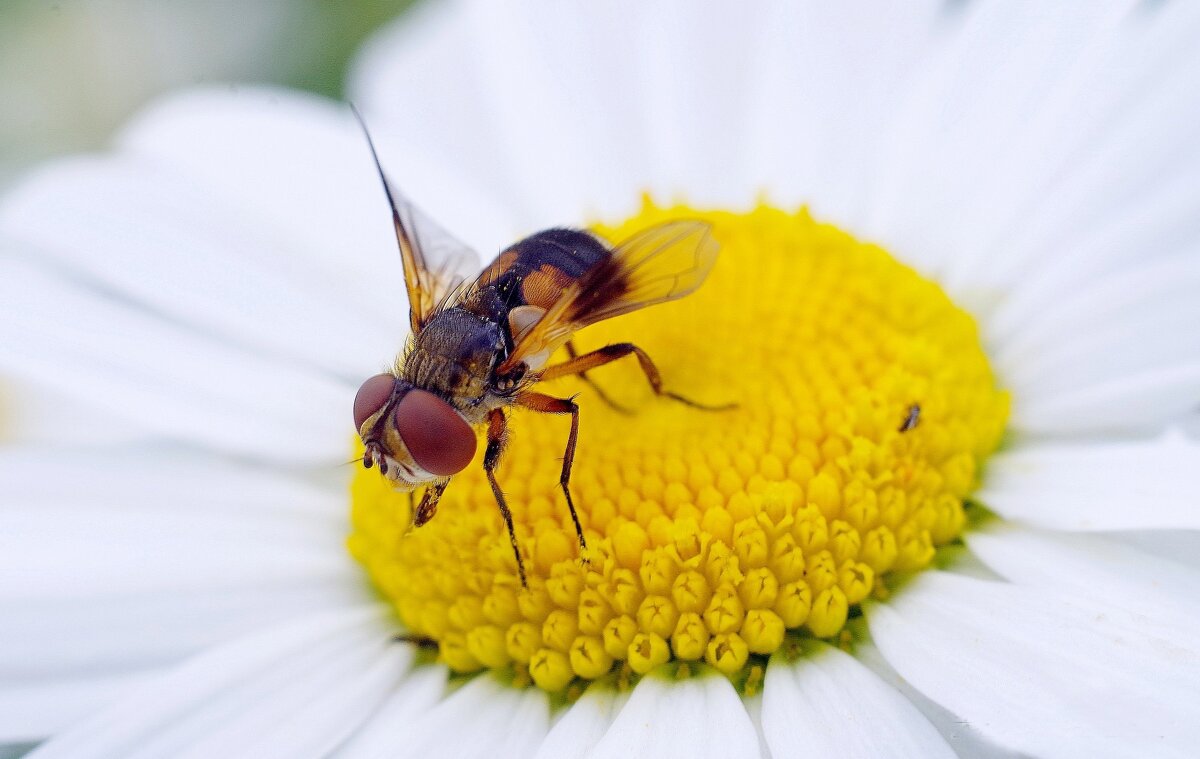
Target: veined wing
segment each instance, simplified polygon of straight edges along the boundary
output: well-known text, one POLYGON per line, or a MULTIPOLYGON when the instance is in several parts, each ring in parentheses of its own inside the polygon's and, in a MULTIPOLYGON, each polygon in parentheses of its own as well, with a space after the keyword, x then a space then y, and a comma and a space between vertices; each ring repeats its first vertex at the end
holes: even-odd
POLYGON ((467 280, 477 275, 481 266, 478 254, 470 247, 456 239, 392 187, 383 170, 374 144, 360 114, 355 110, 355 114, 366 135, 369 147, 392 212, 393 222, 402 261, 405 283, 410 305, 410 324, 414 333, 419 332, 434 314, 450 300, 467 280))
POLYGON ((713 266, 719 250, 708 223, 696 220, 676 220, 657 225, 640 232, 614 248, 610 255, 599 261, 565 290, 540 320, 521 335, 512 353, 497 370, 511 370, 522 362, 539 367, 540 360, 559 348, 576 331, 591 324, 653 305, 677 299, 689 294, 700 286, 713 266))

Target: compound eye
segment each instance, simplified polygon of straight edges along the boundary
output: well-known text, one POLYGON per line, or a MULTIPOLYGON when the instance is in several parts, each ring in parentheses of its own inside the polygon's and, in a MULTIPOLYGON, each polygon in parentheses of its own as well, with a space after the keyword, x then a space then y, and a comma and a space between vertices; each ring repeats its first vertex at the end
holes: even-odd
POLYGON ((408 392, 397 406, 395 413, 396 426, 405 444, 416 463, 432 474, 443 477, 458 473, 470 463, 475 453, 476 437, 470 425, 447 403, 436 395, 423 390, 414 389, 408 392))
POLYGON ((356 429, 360 430, 365 421, 380 410, 391 397, 397 379, 392 374, 380 374, 370 378, 363 383, 357 393, 353 405, 353 414, 356 429))

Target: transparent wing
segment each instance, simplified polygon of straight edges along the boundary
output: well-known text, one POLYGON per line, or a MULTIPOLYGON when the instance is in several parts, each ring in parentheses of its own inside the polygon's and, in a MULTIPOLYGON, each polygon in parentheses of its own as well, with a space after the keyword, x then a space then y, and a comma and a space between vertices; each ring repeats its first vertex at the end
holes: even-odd
POLYGON ((467 280, 477 275, 481 266, 478 254, 472 249, 456 239, 392 187, 383 170, 374 144, 360 115, 355 109, 355 114, 366 135, 369 147, 392 212, 394 227, 401 255, 405 282, 410 304, 410 322, 414 333, 420 330, 437 311, 446 306, 467 280))
POLYGON ((435 313, 449 304, 465 283, 477 276, 481 265, 478 253, 452 236, 439 225, 405 199, 389 189, 388 195, 392 206, 397 239, 400 248, 407 290, 410 301, 410 318, 414 332, 422 328, 435 313))
POLYGON ((715 262, 719 248, 712 236, 710 224, 697 220, 678 220, 657 225, 638 233, 612 250, 611 255, 601 260, 564 291, 541 319, 522 335, 512 353, 501 368, 510 370, 522 361, 536 367, 539 358, 555 351, 576 331, 591 324, 649 306, 677 299, 690 294, 702 284, 715 262))
POLYGON ((642 231, 615 247, 610 258, 601 262, 582 277, 564 316, 578 328, 652 305, 678 299, 696 290, 707 276, 716 259, 719 249, 706 222, 694 220, 681 220, 660 224, 642 231))

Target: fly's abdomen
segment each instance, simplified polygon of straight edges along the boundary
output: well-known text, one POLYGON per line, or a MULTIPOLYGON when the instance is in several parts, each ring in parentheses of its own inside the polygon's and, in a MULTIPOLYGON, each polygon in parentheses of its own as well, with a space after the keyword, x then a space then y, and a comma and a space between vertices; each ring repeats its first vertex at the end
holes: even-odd
POLYGON ((504 251, 484 271, 479 280, 481 288, 494 290, 495 298, 505 311, 522 306, 531 306, 545 310, 554 303, 565 289, 600 261, 610 255, 608 247, 594 236, 584 231, 568 229, 550 229, 535 234, 520 241, 504 251))

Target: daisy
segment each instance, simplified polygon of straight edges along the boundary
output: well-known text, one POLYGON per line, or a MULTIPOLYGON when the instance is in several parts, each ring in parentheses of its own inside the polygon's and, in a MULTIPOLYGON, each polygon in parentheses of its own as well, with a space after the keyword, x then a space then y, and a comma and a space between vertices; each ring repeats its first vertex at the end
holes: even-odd
POLYGON ((225 756, 1193 756, 1200 745, 1200 604, 1196 603, 1197 443, 1178 430, 1200 399, 1196 165, 1188 148, 1200 118, 1194 5, 1103 4, 838 5, 690 6, 431 5, 366 46, 350 85, 394 181, 458 236, 485 253, 547 225, 590 225, 614 240, 665 217, 703 216, 723 248, 709 283, 691 297, 588 329, 581 347, 633 339, 654 356, 671 389, 718 402, 736 394, 737 411, 709 415, 652 398, 633 366, 604 368, 593 379, 637 413, 619 414, 579 382, 546 385, 585 404, 574 489, 593 553, 581 564, 556 480, 563 420, 520 415, 502 468, 531 580, 523 590, 490 491, 474 465, 456 477, 434 521, 407 536, 407 499, 354 467, 350 404, 357 384, 389 363, 406 334, 403 292, 388 213, 361 136, 344 106, 281 90, 191 91, 158 103, 122 131, 112 154, 58 161, 31 176, 0 203, 4 427, 0 600, 0 741, 43 743, 34 757, 225 756))

